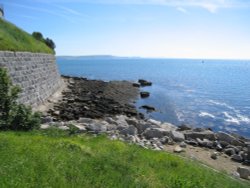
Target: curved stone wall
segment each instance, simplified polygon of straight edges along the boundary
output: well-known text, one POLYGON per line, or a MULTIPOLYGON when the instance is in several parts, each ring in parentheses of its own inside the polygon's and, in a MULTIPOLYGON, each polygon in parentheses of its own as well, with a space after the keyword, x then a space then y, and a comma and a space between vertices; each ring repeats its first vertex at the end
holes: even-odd
POLYGON ((50 54, 35 53, 25 52, 16 52, 0 51, 0 67, 6 67, 12 80, 15 85, 19 85, 22 89, 22 93, 21 93, 19 98, 19 102, 35 107, 43 103, 61 87, 62 81, 56 65, 56 59, 54 55, 50 54))

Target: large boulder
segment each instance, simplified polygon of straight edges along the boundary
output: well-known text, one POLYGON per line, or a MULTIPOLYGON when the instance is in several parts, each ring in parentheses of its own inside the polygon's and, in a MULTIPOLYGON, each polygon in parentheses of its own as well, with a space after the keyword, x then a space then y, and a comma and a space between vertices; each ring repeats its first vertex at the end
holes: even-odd
POLYGON ((221 131, 216 134, 216 135, 218 139, 218 140, 223 141, 236 146, 245 146, 244 142, 241 141, 235 137, 227 133, 221 131))
POLYGON ((120 134, 127 135, 134 135, 132 136, 137 135, 137 129, 133 126, 129 126, 127 127, 123 128, 125 129, 120 130, 120 134))
POLYGON ((158 128, 160 127, 154 124, 152 124, 148 122, 143 121, 139 121, 138 124, 135 125, 138 130, 138 133, 141 134, 147 129, 150 128, 158 128))
POLYGON ((197 138, 201 139, 205 139, 212 140, 212 141, 216 140, 215 133, 211 131, 207 130, 200 132, 191 131, 187 131, 184 133, 186 140, 193 140, 191 139, 196 140, 197 138))
POLYGON ((107 125, 106 123, 102 123, 98 121, 95 121, 95 122, 88 124, 86 124, 86 129, 91 132, 98 133, 106 132, 107 130, 107 125))
POLYGON ((237 171, 240 175, 240 177, 244 179, 248 179, 249 175, 250 175, 250 171, 249 168, 245 167, 239 167, 238 166, 237 171))
POLYGON ((159 128, 148 128, 144 131, 143 136, 144 136, 148 139, 155 138, 161 138, 165 136, 168 136, 170 132, 166 131, 165 129, 159 128))
POLYGON ((170 131, 170 137, 176 142, 181 142, 185 140, 185 137, 183 133, 176 131, 170 131))

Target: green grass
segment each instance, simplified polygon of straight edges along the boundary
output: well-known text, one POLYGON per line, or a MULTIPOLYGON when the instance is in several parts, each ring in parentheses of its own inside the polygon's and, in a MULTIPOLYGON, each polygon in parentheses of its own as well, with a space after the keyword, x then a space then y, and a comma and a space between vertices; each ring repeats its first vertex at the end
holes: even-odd
POLYGON ((0 51, 14 51, 31 52, 48 53, 52 54, 55 52, 51 49, 44 43, 35 39, 29 34, 10 23, 1 19, 0 20, 0 51))
POLYGON ((249 187, 249 184, 234 180, 221 173, 217 173, 206 168, 197 163, 182 159, 177 156, 163 152, 147 150, 131 145, 117 141, 111 141, 104 136, 95 137, 86 135, 70 136, 59 131, 52 130, 48 131, 40 131, 24 133, 22 132, 0 132, 0 187, 66 187, 109 187, 113 188, 122 187, 153 187, 151 188, 166 187, 200 188, 205 187, 233 187, 231 188, 249 187))

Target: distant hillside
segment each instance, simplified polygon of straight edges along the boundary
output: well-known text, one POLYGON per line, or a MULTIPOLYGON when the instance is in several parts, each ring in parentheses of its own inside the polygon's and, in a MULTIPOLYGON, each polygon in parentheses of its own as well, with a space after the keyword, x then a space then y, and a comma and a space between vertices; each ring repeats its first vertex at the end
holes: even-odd
POLYGON ((132 58, 134 59, 139 57, 123 57, 108 55, 90 55, 88 56, 57 56, 57 59, 60 60, 81 60, 98 59, 96 60, 101 59, 103 60, 108 59, 128 59, 132 58))
POLYGON ((1 19, 0 20, 0 51, 21 51, 34 52, 45 53, 49 53, 53 54, 54 53, 52 49, 51 49, 44 43, 35 39, 29 34, 16 26, 15 25, 1 19))

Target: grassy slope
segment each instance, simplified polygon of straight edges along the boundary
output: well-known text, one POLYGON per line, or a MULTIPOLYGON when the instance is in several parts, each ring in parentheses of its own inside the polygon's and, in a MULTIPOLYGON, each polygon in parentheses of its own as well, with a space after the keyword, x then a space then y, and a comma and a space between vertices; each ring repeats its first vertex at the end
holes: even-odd
POLYGON ((49 53, 53 54, 54 52, 45 44, 33 38, 31 35, 20 29, 14 25, 1 19, 0 20, 0 51, 23 51, 34 52, 49 53))
POLYGON ((191 188, 200 187, 233 187, 231 188, 249 187, 245 184, 231 179, 223 174, 217 173, 205 168, 198 164, 193 162, 183 160, 176 156, 170 154, 142 149, 134 145, 130 145, 117 141, 111 141, 102 136, 96 137, 86 136, 66 136, 53 131, 47 131, 43 132, 20 133, 8 132, 0 132, 0 187, 99 187, 180 187, 191 188))

